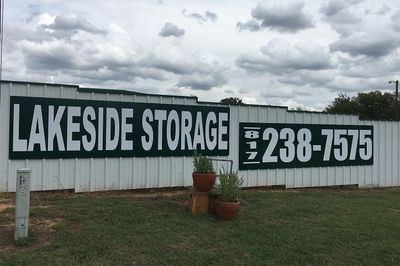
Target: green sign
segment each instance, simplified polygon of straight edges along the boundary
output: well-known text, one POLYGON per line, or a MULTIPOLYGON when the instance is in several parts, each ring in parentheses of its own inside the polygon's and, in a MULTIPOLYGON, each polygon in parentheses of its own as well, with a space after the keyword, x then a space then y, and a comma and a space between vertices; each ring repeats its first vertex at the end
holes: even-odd
POLYGON ((319 167, 361 165, 373 165, 373 126, 336 125, 308 124, 254 123, 240 123, 239 128, 239 170, 286 168, 319 167))
POLYGON ((73 158, 124 157, 170 156, 191 156, 195 148, 204 155, 229 155, 229 107, 215 107, 142 103, 64 99, 12 96, 10 100, 10 134, 9 159, 16 159, 73 158))

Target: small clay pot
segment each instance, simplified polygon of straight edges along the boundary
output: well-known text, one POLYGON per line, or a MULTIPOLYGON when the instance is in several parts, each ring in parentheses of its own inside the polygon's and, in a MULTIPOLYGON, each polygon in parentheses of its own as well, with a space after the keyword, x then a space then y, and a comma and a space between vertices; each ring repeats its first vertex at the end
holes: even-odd
POLYGON ((226 202, 218 200, 215 200, 214 205, 217 218, 221 220, 231 220, 236 217, 239 211, 240 206, 240 202, 239 201, 235 202, 226 202))
POLYGON ((193 185, 195 190, 199 192, 209 192, 213 187, 215 183, 216 177, 217 175, 214 173, 201 173, 193 172, 192 176, 193 180, 193 185))

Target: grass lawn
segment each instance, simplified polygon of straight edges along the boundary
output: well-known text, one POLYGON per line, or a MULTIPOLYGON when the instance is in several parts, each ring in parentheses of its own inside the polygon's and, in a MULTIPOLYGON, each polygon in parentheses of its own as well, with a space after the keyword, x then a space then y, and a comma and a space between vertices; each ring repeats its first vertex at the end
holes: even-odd
POLYGON ((189 200, 188 192, 139 194, 130 192, 81 194, 65 193, 32 193, 31 198, 31 237, 21 246, 12 245, 14 215, 13 200, 11 194, 0 194, 0 265, 158 265, 163 264, 176 265, 209 264, 232 265, 287 264, 327 264, 392 265, 400 263, 400 189, 383 190, 335 191, 331 190, 283 191, 244 191, 241 213, 235 221, 221 222, 210 215, 193 216, 187 208, 189 200))

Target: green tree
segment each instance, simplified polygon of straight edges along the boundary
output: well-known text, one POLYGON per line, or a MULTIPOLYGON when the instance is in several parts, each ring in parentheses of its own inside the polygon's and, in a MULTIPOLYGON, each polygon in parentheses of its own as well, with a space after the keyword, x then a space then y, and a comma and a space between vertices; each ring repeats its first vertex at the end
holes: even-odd
POLYGON ((359 114, 359 110, 357 102, 356 97, 350 97, 346 94, 340 93, 338 95, 331 104, 326 107, 325 111, 331 113, 338 113, 355 114, 359 114))
POLYGON ((379 91, 373 91, 369 92, 363 93, 358 93, 358 95, 350 98, 347 94, 339 93, 338 95, 331 104, 326 107, 325 111, 331 113, 341 113, 354 114, 358 115, 363 119, 395 120, 399 120, 398 111, 396 101, 394 94, 390 93, 383 93, 379 91))
POLYGON ((360 116, 367 119, 375 119, 392 120, 396 120, 395 100, 393 93, 383 93, 383 94, 379 91, 374 91, 367 93, 359 93, 357 97, 360 111, 360 116))
POLYGON ((230 98, 225 98, 221 100, 220 99, 220 103, 228 105, 242 105, 246 104, 242 101, 243 100, 237 97, 228 97, 230 98))

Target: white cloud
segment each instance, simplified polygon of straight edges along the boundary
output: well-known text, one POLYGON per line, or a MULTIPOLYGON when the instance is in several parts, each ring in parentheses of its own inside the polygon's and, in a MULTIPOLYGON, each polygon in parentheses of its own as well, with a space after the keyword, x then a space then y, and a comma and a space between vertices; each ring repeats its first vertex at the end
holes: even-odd
POLYGON ((397 35, 381 33, 378 37, 374 34, 369 34, 365 32, 357 32, 349 36, 343 37, 338 40, 330 45, 330 49, 334 52, 338 51, 347 53, 353 56, 362 55, 372 57, 379 57, 387 55, 392 52, 400 46, 400 39, 397 35))
POLYGON ((218 17, 216 13, 209 11, 207 11, 203 14, 202 14, 195 12, 190 12, 185 9, 182 10, 182 15, 184 15, 186 17, 192 18, 196 20, 197 20, 197 22, 201 24, 210 21, 210 22, 214 22, 216 21, 218 17))
MULTIPOLYGON (((42 23, 43 19, 39 19, 34 22, 32 36, 36 33, 42 33, 44 28, 50 30, 48 38, 42 40, 38 39, 27 40, 21 39, 15 41, 23 59, 25 71, 38 74, 45 73, 57 79, 61 76, 70 76, 86 83, 91 81, 96 84, 108 81, 135 82, 139 79, 146 80, 169 81, 180 87, 196 90, 209 90, 214 87, 219 87, 227 83, 226 67, 222 65, 219 59, 210 53, 185 53, 185 49, 176 44, 158 45, 155 49, 146 51, 139 45, 135 44, 129 34, 117 24, 112 23, 105 29, 100 31, 87 20, 81 20, 71 15, 72 19, 57 23, 57 15, 53 21, 50 16, 39 15, 38 18, 47 18, 47 24, 42 23), (64 38, 59 33, 69 31, 68 37, 64 38), (41 24, 41 27, 34 27, 41 24)), ((12 66, 7 72, 11 74, 12 66)))
POLYGON ((173 24, 169 22, 168 22, 166 23, 165 23, 159 34, 159 36, 166 37, 180 37, 184 35, 185 34, 185 30, 180 28, 176 25, 173 24))
POLYGON ((261 26, 259 22, 257 20, 253 19, 252 19, 245 22, 237 22, 236 26, 240 29, 238 30, 242 30, 257 31, 261 30, 261 26))
POLYGON ((38 24, 43 26, 42 27, 56 31, 75 31, 79 30, 89 32, 95 34, 106 34, 105 30, 99 29, 89 22, 88 22, 86 18, 72 14, 68 16, 64 15, 57 15, 52 22, 53 23, 43 24, 38 24))
POLYGON ((292 72, 296 70, 318 70, 331 68, 333 65, 327 48, 325 48, 315 43, 307 43, 303 42, 295 43, 291 43, 281 39, 275 39, 266 44, 268 45, 260 47, 260 52, 240 55, 236 61, 236 64, 240 67, 249 71, 265 73, 272 73, 278 75, 289 72, 292 72))
POLYGON ((363 13, 367 15, 369 14, 378 15, 380 16, 385 15, 391 11, 391 9, 388 5, 384 4, 382 4, 380 8, 381 9, 375 10, 375 11, 371 9, 368 9, 363 13))
POLYGON ((197 53, 189 56, 185 55, 183 49, 178 46, 171 45, 167 46, 157 47, 153 53, 144 59, 144 63, 147 67, 159 69, 173 74, 180 75, 177 86, 180 87, 190 88, 196 90, 209 90, 214 87, 219 87, 225 84, 228 79, 226 75, 227 68, 223 66, 218 58, 213 55, 208 53, 204 54, 197 53))
POLYGON ((396 52, 380 58, 362 57, 364 58, 355 58, 347 56, 339 57, 338 63, 338 67, 341 75, 354 78, 365 78, 363 79, 376 78, 391 79, 391 77, 397 74, 400 68, 400 52, 398 49, 396 52))
POLYGON ((308 28, 315 27, 311 15, 306 13, 303 11, 304 3, 297 2, 285 4, 274 2, 268 2, 260 5, 260 3, 251 11, 251 15, 253 19, 246 22, 238 22, 237 27, 241 30, 247 29, 253 31, 262 29, 266 29, 275 30, 279 32, 297 32, 308 28))
POLYGON ((395 31, 400 32, 400 10, 398 11, 394 14, 391 16, 392 24, 393 22, 393 27, 395 31))
POLYGON ((361 19, 356 16, 350 11, 351 3, 352 2, 341 0, 330 0, 327 4, 322 6, 320 10, 323 15, 325 15, 325 19, 329 22, 333 24, 353 24, 357 23, 361 21, 361 19))
POLYGON ((387 80, 400 78, 399 19, 398 3, 393 0, 383 0, 379 2, 371 0, 333 1, 325 0, 249 1, 233 0, 228 3, 224 1, 174 1, 147 0, 127 1, 49 1, 13 0, 8 3, 5 16, 5 27, 3 63, 3 78, 38 81, 51 81, 120 89, 127 88, 143 91, 179 94, 193 94, 204 100, 217 101, 228 96, 240 96, 248 103, 300 106, 321 109, 341 91, 355 92, 388 87, 387 80))

